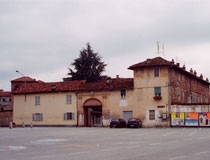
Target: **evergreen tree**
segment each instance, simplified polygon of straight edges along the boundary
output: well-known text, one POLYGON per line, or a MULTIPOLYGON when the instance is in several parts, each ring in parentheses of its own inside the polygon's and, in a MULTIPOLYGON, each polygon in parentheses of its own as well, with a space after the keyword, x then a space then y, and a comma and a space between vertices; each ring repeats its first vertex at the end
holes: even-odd
POLYGON ((77 80, 85 80, 88 82, 94 82, 99 81, 105 76, 102 76, 102 72, 104 72, 107 64, 101 61, 101 56, 98 55, 98 53, 94 53, 89 43, 87 43, 87 48, 86 48, 81 51, 80 50, 80 54, 79 58, 75 59, 73 63, 70 65, 74 66, 75 71, 73 71, 70 67, 68 75, 71 76, 63 79, 64 81, 77 80))

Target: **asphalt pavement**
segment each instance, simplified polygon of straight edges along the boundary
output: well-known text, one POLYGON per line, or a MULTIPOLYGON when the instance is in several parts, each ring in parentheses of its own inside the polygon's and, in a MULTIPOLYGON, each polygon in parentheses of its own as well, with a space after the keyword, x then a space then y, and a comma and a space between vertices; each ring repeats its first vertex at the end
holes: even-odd
POLYGON ((76 128, 78 127, 66 128, 59 127, 53 128, 15 128, 11 129, 7 128, 0 128, 0 159, 3 160, 97 160, 172 160, 210 160, 210 128, 149 128, 129 129, 125 128, 121 129, 117 128, 76 128))

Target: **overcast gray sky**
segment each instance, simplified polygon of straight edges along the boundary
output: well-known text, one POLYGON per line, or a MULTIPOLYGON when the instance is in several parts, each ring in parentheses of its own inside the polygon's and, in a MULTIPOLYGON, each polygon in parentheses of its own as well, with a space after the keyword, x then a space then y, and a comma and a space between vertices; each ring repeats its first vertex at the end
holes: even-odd
POLYGON ((67 69, 74 60, 78 57, 81 50, 86 47, 86 43, 89 42, 95 52, 98 52, 104 62, 108 64, 104 73, 106 75, 113 77, 118 74, 121 77, 133 77, 133 72, 127 69, 131 65, 145 60, 149 58, 160 56, 168 60, 174 60, 182 65, 186 65, 187 70, 194 69, 199 74, 203 74, 205 78, 210 78, 210 69, 209 65, 210 59, 210 0, 0 0, 0 89, 10 90, 10 81, 21 76, 14 71, 18 70, 27 76, 48 82, 57 81, 62 81, 62 78, 67 76, 67 69), (157 40, 160 44, 160 52, 162 49, 164 43, 164 55, 161 51, 158 56, 157 49, 157 40))

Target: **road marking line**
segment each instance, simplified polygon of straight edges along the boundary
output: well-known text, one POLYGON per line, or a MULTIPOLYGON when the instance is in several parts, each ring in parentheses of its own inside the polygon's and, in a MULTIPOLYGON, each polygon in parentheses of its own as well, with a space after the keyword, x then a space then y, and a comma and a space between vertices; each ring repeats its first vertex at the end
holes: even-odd
POLYGON ((151 143, 150 145, 154 146, 155 145, 161 145, 163 143, 151 143))
POLYGON ((162 135, 162 136, 166 136, 176 133, 176 131, 172 131, 174 132, 170 132, 162 135))
POLYGON ((192 136, 194 134, 198 132, 196 131, 195 131, 191 133, 187 136, 192 136))
POLYGON ((139 133, 141 134, 137 134, 137 136, 142 136, 148 133, 139 133))
POLYGON ((177 157, 171 158, 168 160, 174 160, 186 158, 188 156, 181 156, 177 157))
POLYGON ((171 140, 173 141, 168 141, 168 143, 174 143, 178 141, 176 140, 171 140))
POLYGON ((201 152, 195 153, 195 155, 199 155, 209 153, 209 151, 203 151, 205 152, 201 152))
POLYGON ((30 159, 40 159, 52 157, 55 157, 55 155, 47 155, 45 156, 41 156, 33 157, 30 159))
POLYGON ((79 152, 69 153, 67 154, 71 155, 84 154, 90 153, 90 151, 85 151, 87 152, 79 152))
POLYGON ((100 151, 104 152, 109 151, 114 151, 120 149, 118 148, 113 148, 109 149, 103 149, 100 151))
POLYGON ((128 146, 127 148, 129 149, 138 147, 140 146, 128 146))

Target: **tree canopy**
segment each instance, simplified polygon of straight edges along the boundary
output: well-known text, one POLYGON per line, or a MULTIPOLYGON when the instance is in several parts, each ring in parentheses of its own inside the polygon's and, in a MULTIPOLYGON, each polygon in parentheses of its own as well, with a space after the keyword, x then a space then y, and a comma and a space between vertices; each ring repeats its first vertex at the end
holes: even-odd
POLYGON ((98 53, 94 53, 93 49, 92 48, 88 42, 87 44, 87 48, 85 48, 81 51, 80 52, 79 58, 75 59, 73 63, 70 64, 75 67, 73 71, 71 68, 67 68, 69 69, 68 75, 71 77, 63 78, 64 81, 81 80, 85 80, 88 82, 94 82, 99 81, 103 78, 102 74, 105 70, 105 67, 108 65, 101 60, 102 58, 98 53))

